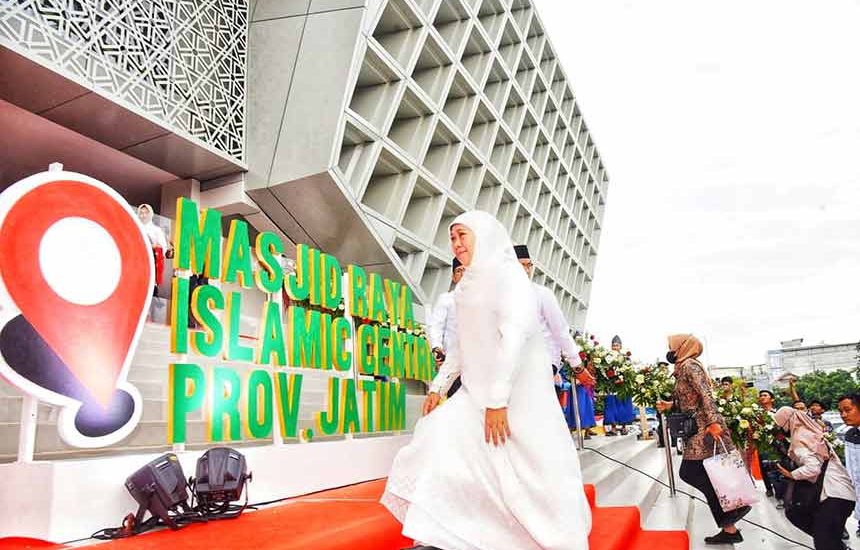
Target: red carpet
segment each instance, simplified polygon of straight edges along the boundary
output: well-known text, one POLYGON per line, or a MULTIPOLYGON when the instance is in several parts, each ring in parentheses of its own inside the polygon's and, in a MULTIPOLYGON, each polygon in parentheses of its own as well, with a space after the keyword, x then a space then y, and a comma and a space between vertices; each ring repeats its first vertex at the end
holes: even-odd
MULTIPOLYGON (((246 514, 237 519, 193 525, 176 532, 165 530, 98 545, 99 550, 157 550, 179 548, 186 550, 238 549, 269 550, 397 550, 411 546, 413 542, 400 536, 400 524, 377 502, 383 490, 385 479, 291 499, 281 505, 246 514)), ((634 507, 596 507, 594 486, 586 486, 586 492, 593 511, 593 525, 589 550, 685 550, 689 548, 688 534, 683 531, 641 531, 639 510, 634 507)), ((23 539, 0 539, 0 549, 47 548, 59 549, 63 546, 28 546, 23 539)))

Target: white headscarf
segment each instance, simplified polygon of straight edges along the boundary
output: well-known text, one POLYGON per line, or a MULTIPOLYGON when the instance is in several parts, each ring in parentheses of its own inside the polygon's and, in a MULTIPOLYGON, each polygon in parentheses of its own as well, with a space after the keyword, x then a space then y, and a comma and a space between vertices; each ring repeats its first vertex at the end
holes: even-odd
POLYGON ((497 407, 500 401, 507 399, 514 371, 521 357, 511 357, 519 352, 528 336, 539 328, 536 298, 532 284, 515 256, 510 238, 501 223, 488 213, 481 211, 469 211, 455 218, 451 225, 461 224, 469 228, 476 237, 471 261, 454 292, 463 382, 472 393, 481 393, 483 387, 488 390, 485 399, 480 399, 486 406, 497 407))

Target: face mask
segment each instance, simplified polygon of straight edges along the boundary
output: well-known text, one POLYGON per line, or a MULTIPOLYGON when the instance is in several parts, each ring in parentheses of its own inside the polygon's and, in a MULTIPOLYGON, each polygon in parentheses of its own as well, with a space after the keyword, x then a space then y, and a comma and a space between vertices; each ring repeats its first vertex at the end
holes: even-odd
POLYGON ((670 351, 666 354, 666 358, 669 363, 673 364, 677 363, 676 362, 677 357, 675 351, 670 351))

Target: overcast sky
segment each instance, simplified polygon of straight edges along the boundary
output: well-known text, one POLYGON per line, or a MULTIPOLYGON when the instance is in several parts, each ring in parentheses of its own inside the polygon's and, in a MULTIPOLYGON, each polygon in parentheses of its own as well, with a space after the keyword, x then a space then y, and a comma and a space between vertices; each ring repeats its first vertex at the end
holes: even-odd
POLYGON ((803 337, 807 343, 839 343, 860 340, 860 31, 860 1, 773 0, 705 2, 686 0, 535 0, 608 170, 610 185, 587 326, 606 341, 617 332, 640 359, 652 360, 666 351, 665 334, 692 331, 706 341, 706 362, 723 366, 763 363, 767 349, 778 348, 780 340, 803 337))

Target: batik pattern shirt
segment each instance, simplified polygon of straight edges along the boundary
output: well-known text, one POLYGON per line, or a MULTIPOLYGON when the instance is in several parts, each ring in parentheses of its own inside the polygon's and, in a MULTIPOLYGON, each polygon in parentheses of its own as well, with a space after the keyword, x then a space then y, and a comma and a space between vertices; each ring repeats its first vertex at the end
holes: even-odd
POLYGON ((719 413, 711 395, 711 390, 708 377, 700 363, 694 359, 689 359, 675 367, 676 384, 673 397, 676 406, 681 412, 694 414, 698 430, 696 434, 684 443, 684 452, 683 456, 685 460, 703 460, 714 455, 714 442, 705 430, 710 424, 719 423, 723 430, 721 437, 722 443, 717 445, 717 452, 723 452, 723 444, 728 452, 734 449, 731 439, 730 433, 723 418, 719 413))

